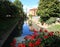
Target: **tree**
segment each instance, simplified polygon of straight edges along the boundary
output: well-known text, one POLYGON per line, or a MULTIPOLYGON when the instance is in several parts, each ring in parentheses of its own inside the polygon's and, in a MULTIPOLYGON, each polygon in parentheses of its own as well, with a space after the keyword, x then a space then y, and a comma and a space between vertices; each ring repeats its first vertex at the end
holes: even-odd
POLYGON ((23 15, 24 13, 23 9, 23 6, 21 2, 19 0, 15 0, 14 3, 18 8, 20 15, 24 16, 23 15))
POLYGON ((13 4, 13 3, 8 0, 6 0, 2 1, 4 0, 0 1, 0 17, 6 17, 7 15, 11 15, 11 17, 16 17, 19 12, 18 11, 18 7, 13 4))
POLYGON ((51 17, 60 17, 60 4, 59 0, 40 0, 39 3, 37 14, 38 15, 40 15, 42 20, 45 21, 51 17))

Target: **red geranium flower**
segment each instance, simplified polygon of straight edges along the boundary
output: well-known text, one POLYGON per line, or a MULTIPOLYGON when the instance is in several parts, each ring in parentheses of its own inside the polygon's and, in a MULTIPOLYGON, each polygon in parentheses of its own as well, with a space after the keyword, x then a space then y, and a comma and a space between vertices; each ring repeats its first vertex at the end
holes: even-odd
POLYGON ((36 47, 37 46, 41 44, 41 42, 37 41, 35 43, 36 47))
POLYGON ((16 44, 16 39, 14 39, 13 42, 13 44, 16 44))
POLYGON ((36 42, 35 43, 36 46, 40 45, 42 40, 41 38, 38 38, 36 42))
POLYGON ((35 36, 33 35, 29 35, 24 38, 27 39, 34 40, 35 38, 35 36))
POLYGON ((26 47, 25 44, 18 44, 18 47, 26 47))
POLYGON ((17 47, 15 45, 12 47, 17 47))
POLYGON ((21 44, 18 44, 18 47, 21 47, 21 44))
POLYGON ((32 34, 36 37, 40 35, 37 33, 32 34))
POLYGON ((42 40, 43 39, 39 38, 36 40, 41 42, 42 40))
POLYGON ((35 29, 33 29, 34 33, 37 33, 37 30, 35 29))
POLYGON ((49 31, 45 29, 44 32, 48 32, 49 31))
POLYGON ((10 45, 11 47, 15 47, 17 46, 13 43, 10 43, 10 45))
POLYGON ((35 38, 35 36, 33 34, 30 38, 30 40, 34 40, 35 38))
POLYGON ((31 41, 29 44, 29 47, 34 47, 34 45, 31 41))
POLYGON ((10 42, 10 46, 13 46, 15 44, 11 43, 10 42))
POLYGON ((40 32, 42 32, 42 29, 40 29, 40 32))
POLYGON ((49 36, 53 36, 53 33, 55 32, 49 32, 48 36, 49 34, 49 36))
POLYGON ((41 42, 40 41, 36 41, 35 44, 37 46, 41 44, 41 42))
POLYGON ((46 35, 43 37, 46 39, 49 37, 46 35))
POLYGON ((24 38, 24 39, 28 39, 32 36, 30 35, 29 35, 24 38))
POLYGON ((14 39, 13 42, 16 42, 16 39, 14 39))
POLYGON ((36 36, 34 33, 31 37, 35 38, 36 36))

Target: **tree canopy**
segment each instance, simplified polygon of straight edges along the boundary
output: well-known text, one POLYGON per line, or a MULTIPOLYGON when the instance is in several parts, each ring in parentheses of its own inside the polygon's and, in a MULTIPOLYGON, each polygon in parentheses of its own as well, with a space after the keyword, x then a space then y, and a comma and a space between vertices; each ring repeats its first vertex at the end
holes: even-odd
POLYGON ((23 6, 21 2, 19 0, 15 0, 15 2, 14 3, 8 0, 1 0, 0 3, 0 17, 6 17, 7 15, 11 15, 12 17, 16 17, 21 15, 21 17, 24 13, 23 10, 23 6))
POLYGON ((15 0, 14 3, 18 8, 20 15, 22 15, 24 14, 23 8, 23 7, 22 3, 18 0, 15 0), (23 14, 22 14, 22 13, 23 13, 23 14))
POLYGON ((37 14, 38 16, 39 14, 42 18, 51 17, 60 17, 60 1, 58 0, 40 0, 39 3, 37 14))

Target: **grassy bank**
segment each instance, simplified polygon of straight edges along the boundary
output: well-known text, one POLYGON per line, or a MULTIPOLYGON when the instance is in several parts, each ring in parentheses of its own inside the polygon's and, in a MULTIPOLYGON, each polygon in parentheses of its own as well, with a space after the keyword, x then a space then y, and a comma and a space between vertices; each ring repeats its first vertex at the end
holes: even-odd
POLYGON ((49 27, 48 30, 51 31, 60 31, 60 25, 56 25, 49 27))

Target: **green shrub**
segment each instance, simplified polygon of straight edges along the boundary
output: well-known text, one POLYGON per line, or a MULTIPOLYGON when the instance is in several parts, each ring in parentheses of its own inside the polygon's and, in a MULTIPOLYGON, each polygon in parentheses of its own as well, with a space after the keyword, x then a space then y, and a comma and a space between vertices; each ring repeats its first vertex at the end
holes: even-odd
POLYGON ((53 17, 49 18, 46 22, 47 24, 51 24, 56 22, 56 17, 53 17))
MULTIPOLYGON (((40 29, 40 31, 38 31, 35 29, 32 31, 35 32, 31 35, 28 35, 24 37, 25 41, 21 43, 18 44, 18 46, 24 47, 22 46, 27 47, 60 47, 60 37, 55 35, 55 33, 53 32, 49 32, 48 30, 44 29, 40 29)), ((58 33, 57 33, 58 35, 60 34, 58 33)), ((12 45, 11 47, 13 47, 12 45)))
POLYGON ((50 17, 46 16, 47 17, 40 17, 40 21, 42 22, 46 22, 50 17))

